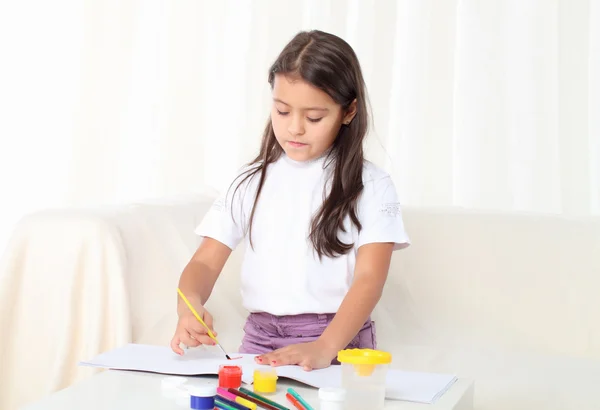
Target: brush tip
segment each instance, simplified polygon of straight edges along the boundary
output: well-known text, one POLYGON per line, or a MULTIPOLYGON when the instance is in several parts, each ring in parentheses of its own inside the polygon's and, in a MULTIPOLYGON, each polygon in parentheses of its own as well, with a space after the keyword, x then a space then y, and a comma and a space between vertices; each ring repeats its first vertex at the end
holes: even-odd
POLYGON ((231 360, 231 357, 227 354, 226 353, 226 358, 229 360, 231 360))

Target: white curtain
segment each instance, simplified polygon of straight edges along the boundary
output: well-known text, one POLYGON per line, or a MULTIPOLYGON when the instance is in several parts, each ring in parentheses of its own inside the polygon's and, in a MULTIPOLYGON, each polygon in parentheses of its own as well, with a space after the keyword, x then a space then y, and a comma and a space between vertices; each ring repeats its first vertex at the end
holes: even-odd
POLYGON ((20 215, 46 206, 85 206, 196 192, 204 183, 219 189, 237 167, 254 156, 269 109, 267 69, 285 43, 300 29, 321 29, 342 36, 356 49, 365 73, 375 124, 368 141, 368 156, 392 173, 405 204, 419 206, 458 206, 470 208, 577 215, 600 214, 600 0, 236 0, 220 1, 204 0, 62 0, 0 2, 0 187, 2 194, 0 221, 0 249, 20 215))

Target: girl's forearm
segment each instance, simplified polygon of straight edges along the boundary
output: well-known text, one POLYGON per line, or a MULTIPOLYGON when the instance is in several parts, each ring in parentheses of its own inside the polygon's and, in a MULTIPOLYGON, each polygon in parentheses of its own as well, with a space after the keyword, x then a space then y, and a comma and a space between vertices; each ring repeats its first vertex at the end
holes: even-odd
POLYGON ((323 343, 324 347, 333 355, 347 346, 358 333, 369 317, 381 297, 383 288, 382 284, 371 280, 367 277, 362 277, 354 282, 343 301, 338 311, 332 321, 323 333, 319 340, 323 343))
MULTIPOLYGON (((206 237, 203 240, 200 246, 182 272, 179 282, 179 287, 183 293, 193 306, 197 306, 204 305, 208 300, 215 284, 231 252, 230 248, 216 240, 206 237)), ((188 309, 183 300, 178 296, 177 312, 180 315, 188 309)))
MULTIPOLYGON (((182 273, 179 282, 179 287, 183 293, 193 306, 199 306, 203 305, 208 301, 216 281, 219 273, 212 271, 207 265, 196 259, 192 259, 185 268, 182 273)), ((178 296, 177 310, 178 315, 188 310, 183 300, 178 296)))

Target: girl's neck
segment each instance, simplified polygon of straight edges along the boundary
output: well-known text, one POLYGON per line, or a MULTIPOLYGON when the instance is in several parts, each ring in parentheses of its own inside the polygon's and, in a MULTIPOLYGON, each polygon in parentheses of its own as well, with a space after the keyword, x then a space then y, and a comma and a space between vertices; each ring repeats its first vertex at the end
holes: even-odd
POLYGON ((322 164, 326 159, 332 148, 331 147, 325 151, 319 156, 312 159, 307 160, 303 161, 298 161, 291 158, 284 152, 282 154, 283 159, 290 164, 296 167, 309 167, 313 166, 317 164, 322 164))

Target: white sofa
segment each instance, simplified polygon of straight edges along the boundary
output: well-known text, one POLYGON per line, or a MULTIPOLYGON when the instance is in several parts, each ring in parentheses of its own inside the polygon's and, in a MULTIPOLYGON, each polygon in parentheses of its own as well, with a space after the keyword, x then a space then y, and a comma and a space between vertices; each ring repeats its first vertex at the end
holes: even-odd
MULTIPOLYGON (((374 315, 377 324, 379 347, 393 353, 394 365, 405 369, 455 373, 475 380, 475 408, 479 410, 506 409, 600 409, 600 397, 596 394, 600 381, 600 218, 567 219, 562 217, 478 212, 455 209, 404 209, 404 219, 413 243, 410 248, 395 253, 385 293, 374 315)), ((0 409, 12 409, 87 377, 97 370, 77 366, 78 361, 129 342, 167 345, 174 331, 176 290, 179 274, 199 242, 193 231, 214 199, 212 191, 194 197, 113 208, 45 211, 27 216, 18 225, 0 266, 0 409)), ((228 262, 209 303, 222 344, 233 352, 238 346, 246 313, 241 307, 237 290, 238 270, 243 249, 236 250, 228 262)))

